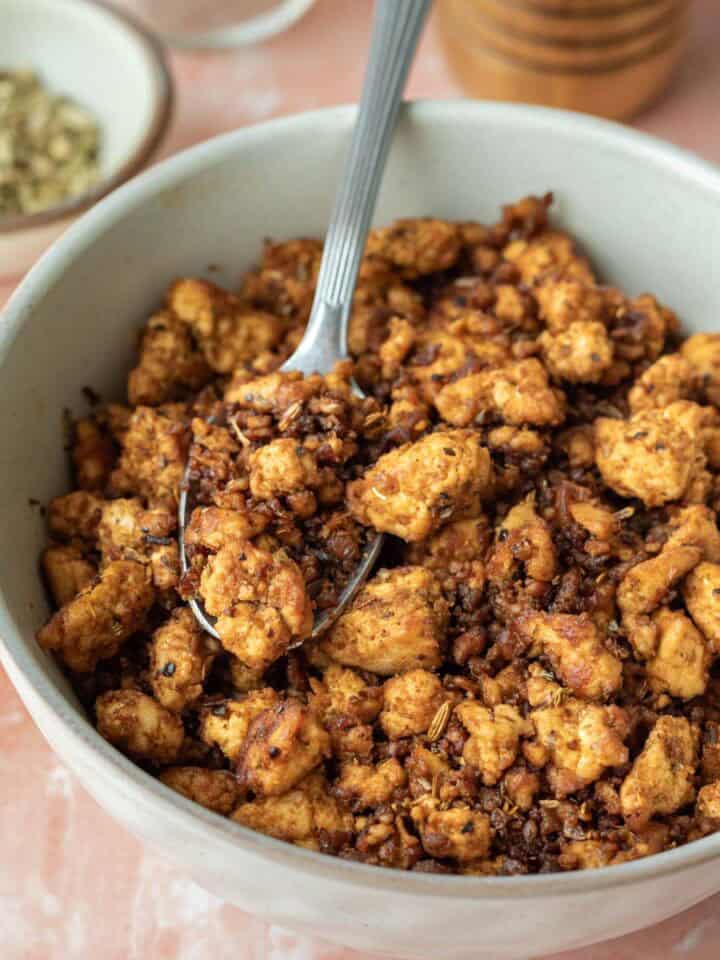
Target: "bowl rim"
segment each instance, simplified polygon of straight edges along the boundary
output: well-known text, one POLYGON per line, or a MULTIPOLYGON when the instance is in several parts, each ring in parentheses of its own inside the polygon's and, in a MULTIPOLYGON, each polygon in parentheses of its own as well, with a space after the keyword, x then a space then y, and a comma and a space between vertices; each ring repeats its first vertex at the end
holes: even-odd
POLYGON ((114 22, 114 28, 124 30, 139 47, 152 72, 153 86, 153 109, 145 134, 136 148, 112 176, 106 177, 89 190, 34 213, 0 217, 0 235, 11 234, 47 225, 82 213, 139 172, 154 154, 165 134, 172 116, 175 98, 173 82, 165 51, 160 39, 142 25, 138 19, 105 0, 74 0, 75 5, 80 4, 89 9, 98 8, 114 22))
MULTIPOLYGON (((34 661, 30 651, 34 638, 25 639, 16 626, 0 589, 0 658, 15 686, 32 705, 32 713, 53 719, 84 769, 100 765, 107 777, 115 776, 114 789, 139 809, 147 810, 169 827, 176 823, 185 834, 210 835, 229 852, 240 848, 286 867, 358 887, 400 892, 404 895, 454 899, 556 897, 620 887, 681 871, 720 857, 720 832, 668 851, 620 865, 590 870, 527 876, 495 877, 422 874, 372 866, 310 851, 250 830, 179 795, 137 766, 103 739, 34 661)), ((336 106, 275 119, 219 136, 174 155, 123 186, 72 225, 30 271, 7 303, 0 329, 0 373, 13 340, 38 303, 91 244, 147 198, 168 189, 251 145, 271 141, 276 131, 306 136, 319 129, 348 132, 353 122, 355 106, 336 106)), ((450 121, 534 129, 592 142, 598 149, 607 148, 632 154, 635 160, 654 165, 704 192, 720 212, 720 170, 692 153, 644 133, 608 121, 568 111, 524 105, 457 99, 412 102, 403 108, 404 118, 430 127, 450 121)))

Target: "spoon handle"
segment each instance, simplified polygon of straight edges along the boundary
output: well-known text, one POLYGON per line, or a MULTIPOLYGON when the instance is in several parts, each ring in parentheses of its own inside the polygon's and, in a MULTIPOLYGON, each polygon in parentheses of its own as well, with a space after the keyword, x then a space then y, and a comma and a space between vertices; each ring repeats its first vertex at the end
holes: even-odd
POLYGON ((301 343, 284 368, 308 373, 329 371, 337 361, 347 357, 347 330, 354 289, 408 73, 431 0, 377 0, 374 19, 370 52, 362 94, 349 152, 329 225, 310 319, 301 343))

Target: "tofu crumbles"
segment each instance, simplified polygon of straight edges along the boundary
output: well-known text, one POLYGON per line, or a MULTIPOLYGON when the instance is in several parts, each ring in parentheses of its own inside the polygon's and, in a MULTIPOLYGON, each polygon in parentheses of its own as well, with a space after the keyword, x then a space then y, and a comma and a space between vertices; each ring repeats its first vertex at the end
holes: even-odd
POLYGON ((351 360, 324 377, 279 372, 308 320, 322 248, 313 238, 266 244, 259 263, 232 293, 201 279, 178 279, 144 327, 124 403, 100 405, 75 423, 71 454, 76 489, 51 501, 42 569, 56 610, 37 638, 57 658, 100 734, 170 788, 225 817, 279 839, 351 860, 421 872, 503 875, 571 870, 617 864, 674 847, 720 829, 720 531, 720 333, 682 337, 676 314, 649 294, 627 294, 601 283, 573 238, 548 223, 550 195, 505 206, 498 224, 411 219, 371 232, 355 295, 350 328, 351 360), (387 534, 380 562, 351 605, 324 635, 311 639, 314 616, 332 607, 376 530, 387 534), (192 512, 187 531, 188 572, 181 576, 176 536, 179 488, 189 461, 192 512), (201 631, 186 604, 195 595, 215 619, 219 641, 201 631))

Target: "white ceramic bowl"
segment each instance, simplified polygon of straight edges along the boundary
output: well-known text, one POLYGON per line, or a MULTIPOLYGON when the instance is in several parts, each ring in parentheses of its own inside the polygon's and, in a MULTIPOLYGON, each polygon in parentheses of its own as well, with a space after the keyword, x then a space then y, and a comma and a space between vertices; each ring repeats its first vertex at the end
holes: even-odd
POLYGON ((100 181, 91 191, 35 214, 0 219, 0 278, 20 275, 67 226, 76 215, 141 169, 160 141, 171 112, 171 81, 160 46, 145 31, 110 7, 87 0, 0 0, 0 69, 34 68, 50 91, 71 97, 94 113, 101 130, 100 181))
POLYGON ((183 49, 228 49, 253 45, 264 41, 288 29, 312 8, 316 0, 212 0, 194 4, 175 0, 124 0, 125 6, 133 12, 168 45, 183 49))
MULTIPOLYGON (((194 805, 164 787, 103 741, 83 716, 55 665, 36 645, 32 635, 47 613, 35 562, 44 537, 43 521, 27 498, 45 501, 68 486, 61 431, 62 409, 82 407, 81 386, 89 384, 108 397, 120 397, 138 329, 173 277, 221 265, 220 282, 232 285, 257 256, 262 238, 322 234, 355 113, 341 107, 276 121, 221 137, 168 160, 109 197, 75 224, 31 272, 9 304, 0 332, 0 515, 0 624, 6 669, 45 736, 97 801, 123 824, 223 898, 265 918, 357 948, 416 958, 517 960, 624 934, 677 913, 720 889, 720 834, 645 860, 593 872, 510 878, 447 877, 404 873, 354 864, 299 849, 257 834, 194 805)), ((678 309, 688 330, 716 329, 720 312, 720 173, 690 155, 630 130, 574 114, 499 104, 450 102, 414 104, 401 118, 378 208, 378 222, 405 215, 493 219, 501 202, 553 188, 561 221, 581 236, 604 275, 633 293, 649 289, 678 309)))

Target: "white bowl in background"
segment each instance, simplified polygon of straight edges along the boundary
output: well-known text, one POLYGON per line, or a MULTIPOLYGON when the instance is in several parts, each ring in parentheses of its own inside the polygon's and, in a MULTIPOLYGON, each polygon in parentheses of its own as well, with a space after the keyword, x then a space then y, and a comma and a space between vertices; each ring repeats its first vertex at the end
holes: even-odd
MULTIPOLYGON (((34 632, 48 614, 36 559, 45 537, 43 520, 27 499, 45 501, 68 487, 61 426, 62 410, 82 408, 81 388, 88 384, 108 398, 121 398, 138 329, 174 277, 191 272, 232 286, 258 255, 262 239, 323 234, 354 118, 352 108, 336 108, 270 122, 217 138, 164 162, 113 194, 73 225, 30 273, 10 301, 0 333, 0 530, 0 631, 3 663, 32 715, 55 750, 100 804, 125 826, 225 900, 280 924, 361 949, 414 958, 518 960, 615 937, 670 917, 720 889, 720 834, 641 861, 595 871, 541 876, 492 878, 411 874, 351 863, 291 846, 249 830, 187 801, 141 770, 102 739, 83 715, 55 664, 34 642, 34 632)), ((401 118, 384 180, 376 221, 416 215, 493 220, 500 203, 553 188, 559 222, 577 233, 605 277, 634 293, 649 289, 678 309, 688 330, 716 330, 720 313, 720 172, 690 155, 623 127, 569 113, 511 105, 461 101, 413 104, 401 118)))
POLYGON ((183 2, 176 0, 122 0, 124 6, 137 16, 168 45, 184 49, 225 49, 248 46, 262 42, 288 29, 312 7, 316 0, 205 0, 201 3, 183 2))
POLYGON ((171 80, 160 45, 138 25, 110 7, 88 0, 0 0, 0 69, 34 68, 51 92, 68 96, 93 112, 101 130, 100 181, 92 190, 38 213, 0 218, 0 278, 18 275, 28 268, 76 215, 141 169, 157 146, 167 126, 171 110, 171 80))

